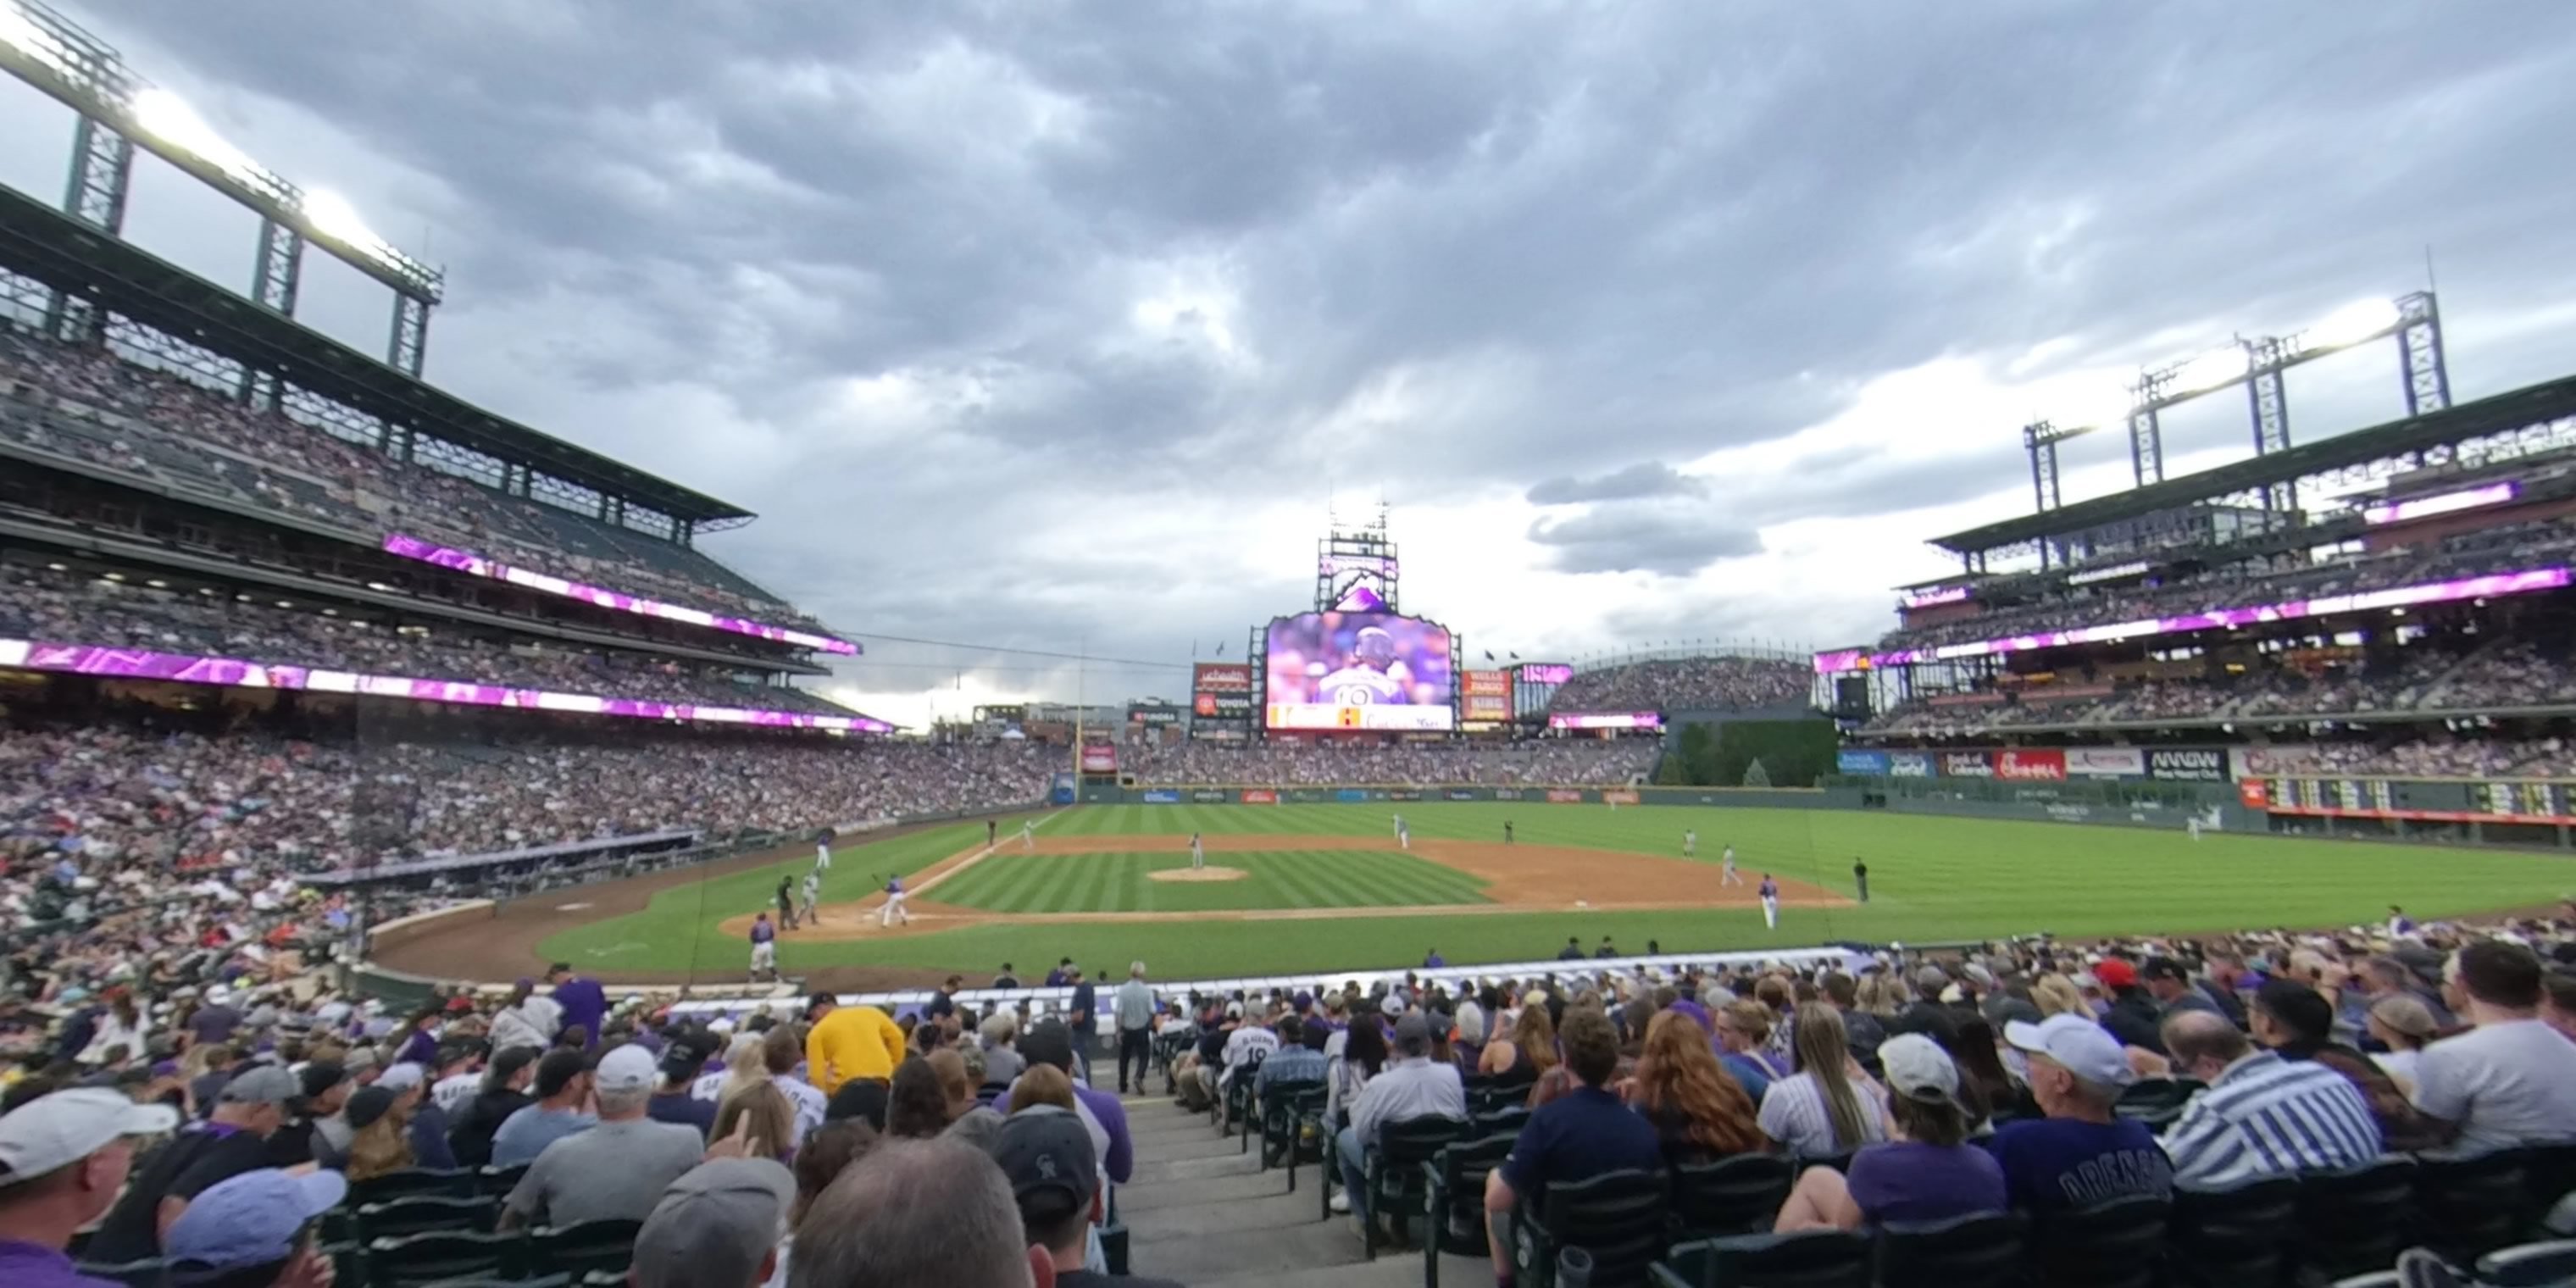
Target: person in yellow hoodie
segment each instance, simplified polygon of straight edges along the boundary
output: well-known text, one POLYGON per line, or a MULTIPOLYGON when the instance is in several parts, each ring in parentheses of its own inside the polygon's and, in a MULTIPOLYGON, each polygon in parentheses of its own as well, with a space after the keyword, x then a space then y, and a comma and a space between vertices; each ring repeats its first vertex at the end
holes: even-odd
POLYGON ((806 1044, 809 1082, 828 1097, 847 1081, 861 1079, 888 1081, 907 1044, 903 1032, 886 1012, 874 1006, 840 1006, 832 993, 816 992, 810 999, 806 1014, 811 1025, 806 1044))

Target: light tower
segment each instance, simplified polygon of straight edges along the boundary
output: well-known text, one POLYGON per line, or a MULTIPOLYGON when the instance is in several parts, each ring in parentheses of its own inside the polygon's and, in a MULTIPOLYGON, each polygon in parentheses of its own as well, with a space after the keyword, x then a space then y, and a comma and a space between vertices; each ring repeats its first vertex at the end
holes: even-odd
POLYGON ((1328 535, 1319 541, 1315 602, 1315 611, 1366 611, 1401 612, 1399 596, 1400 567, 1396 545, 1389 536, 1389 507, 1382 500, 1376 507, 1374 517, 1364 525, 1346 528, 1335 515, 1328 515, 1328 535))

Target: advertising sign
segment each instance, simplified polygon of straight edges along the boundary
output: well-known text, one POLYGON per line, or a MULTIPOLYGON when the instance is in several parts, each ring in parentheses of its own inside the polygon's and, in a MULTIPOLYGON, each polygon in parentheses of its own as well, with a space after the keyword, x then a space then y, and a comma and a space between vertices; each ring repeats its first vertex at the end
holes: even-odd
POLYGON ((578 599, 595 606, 686 623, 843 655, 857 655, 862 650, 847 641, 780 626, 723 616, 583 584, 524 569, 466 551, 437 545, 406 534, 392 533, 383 538, 382 549, 388 553, 562 597, 578 599))
POLYGON ((1523 794, 1520 789, 1507 787, 1494 789, 1492 798, 1499 801, 1517 801, 1523 799, 1523 794))
POLYGON ((1114 773, 1117 768, 1117 750, 1113 743, 1085 743, 1080 754, 1081 769, 1086 773, 1114 773))
POLYGON ((1276 729, 1450 730, 1453 726, 1451 636, 1437 623, 1392 614, 1333 612, 1276 618, 1267 626, 1266 678, 1267 727, 1276 729))
POLYGON ((1888 776, 1891 771, 1891 762, 1888 752, 1872 750, 1842 750, 1837 754, 1837 769, 1841 774, 1861 776, 1888 776))
POLYGON ((1391 789, 1385 795, 1387 800, 1401 802, 1420 801, 1425 799, 1424 793, 1415 789, 1391 789))
POLYGON ((1927 778, 1934 776, 1934 762, 1928 753, 1895 752, 1889 754, 1888 774, 1892 777, 1904 777, 1927 778))
POLYGON ((1194 668, 1193 692, 1198 693, 1235 693, 1248 694, 1251 689, 1251 669, 1248 664, 1226 663, 1197 663, 1194 668))
POLYGON ((1512 677, 1510 672, 1501 670, 1469 670, 1461 673, 1461 696, 1462 720, 1482 722, 1508 721, 1512 715, 1512 677))
POLYGON ((1167 705, 1132 705, 1128 710, 1129 721, 1155 727, 1179 724, 1183 714, 1180 708, 1167 705))
POLYGON ((1994 754, 1994 773, 1999 778, 2024 781, 2045 780, 2063 781, 2068 775, 2065 753, 2059 749, 2007 749, 1994 754))
POLYGON ((1335 801, 1343 803, 1364 803, 1370 799, 1370 794, 1366 789, 1350 788, 1344 788, 1335 790, 1335 801))
POLYGON ((1217 789, 1201 789, 1193 791, 1190 795, 1191 800, 1198 803, 1226 803, 1233 799, 1232 793, 1217 789))
POLYGON ((1548 789, 1545 794, 1545 799, 1550 803, 1581 803, 1585 796, 1580 790, 1566 789, 1548 789))
POLYGON ((1453 801, 1475 801, 1481 799, 1480 794, 1472 790, 1452 788, 1445 792, 1446 799, 1453 801))
POLYGON ((1279 800, 1278 794, 1275 790, 1265 789, 1248 789, 1241 792, 1239 796, 1240 802, 1246 804, 1277 804, 1279 800))
POLYGON ((1148 804, 1178 804, 1182 799, 1180 791, 1169 789, 1149 789, 1142 793, 1142 802, 1148 804))
POLYGON ((2143 776, 2146 772, 2145 753, 2139 748, 2068 748, 2064 754, 2068 774, 2090 777, 2128 777, 2143 776))
POLYGON ((1622 729, 1655 729, 1663 727, 1660 713, 1650 711, 1630 712, 1554 713, 1547 718, 1550 729, 1581 730, 1622 729))
POLYGON ((2225 752, 2215 749, 2156 749, 2149 752, 2147 758, 2149 775, 2159 779, 2217 782, 2226 780, 2228 766, 2225 752))
POLYGON ((1570 664, 1558 663, 1524 663, 1514 668, 1518 683, 1525 685, 1561 685, 1571 681, 1572 671, 1570 664))
POLYGON ((1941 772, 1944 776, 1989 778, 1994 776, 1994 769, 1988 752, 1947 752, 1940 755, 1941 772))
POLYGON ((2268 808, 2269 798, 2266 780, 2249 778, 2239 781, 2240 802, 2249 809, 2263 810, 2268 808))
POLYGON ((1641 798, 1638 792, 1631 790, 1606 790, 1601 793, 1601 799, 1605 804, 1620 805, 1635 805, 1640 803, 1641 798))
POLYGON ((1230 721, 1247 720, 1251 713, 1251 702, 1248 694, 1202 692, 1194 695, 1193 702, 1194 715, 1203 720, 1230 721))
POLYGON ((2277 776, 2303 773, 2314 767, 2317 749, 2311 744, 2268 744, 2247 746, 2231 749, 2231 776, 2239 779, 2277 776))

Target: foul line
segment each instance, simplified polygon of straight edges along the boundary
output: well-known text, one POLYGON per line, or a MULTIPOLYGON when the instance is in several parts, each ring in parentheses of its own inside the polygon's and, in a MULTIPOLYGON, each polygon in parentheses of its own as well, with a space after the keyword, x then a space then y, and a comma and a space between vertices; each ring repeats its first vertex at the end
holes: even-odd
MULTIPOLYGON (((974 852, 962 861, 936 874, 920 884, 907 889, 906 895, 924 895, 949 879, 973 867, 1001 847, 1001 842, 997 841, 974 852)), ((1028 827, 1031 833, 1057 815, 1051 812, 1029 823, 1028 827)))

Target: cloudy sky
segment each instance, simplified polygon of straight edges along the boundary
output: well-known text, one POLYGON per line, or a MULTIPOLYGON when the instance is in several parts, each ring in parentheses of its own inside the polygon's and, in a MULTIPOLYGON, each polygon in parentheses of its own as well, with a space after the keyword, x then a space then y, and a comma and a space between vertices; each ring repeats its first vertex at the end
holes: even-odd
MULTIPOLYGON (((1186 660, 1307 599, 1326 509, 1392 504, 1410 609, 1528 659, 1714 636, 1852 644, 1891 623, 1889 586, 1946 571, 1924 538, 2029 509, 2020 423, 2100 403, 2139 368, 2424 285, 2431 248, 2461 397, 2566 373, 2576 316, 2576 173, 2562 162, 2576 76, 2576 6, 2545 0, 2442 6, 1903 4, 901 3, 56 0, 243 150, 298 182, 343 193, 385 237, 447 268, 451 297, 431 328, 428 375, 467 398, 761 512, 708 548, 843 629, 1161 663, 1076 672, 1049 659, 880 642, 844 677, 872 710, 911 721, 1010 696, 1178 696, 1186 660)), ((247 282, 256 219, 146 160, 128 223, 137 242, 223 281, 247 282)), ((2401 414, 2394 349, 2378 345, 2299 370, 2290 387, 2295 432, 2314 438, 2401 414)), ((0 86, 0 182, 59 193, 71 116, 13 81, 0 86)), ((384 342, 386 296, 347 268, 313 257, 301 316, 373 352, 384 342)), ((2168 416, 2176 472, 2250 451, 2243 399, 2230 393, 2168 416)), ((2068 448, 2070 499, 2126 484, 2121 445, 2098 438, 2068 448)))

